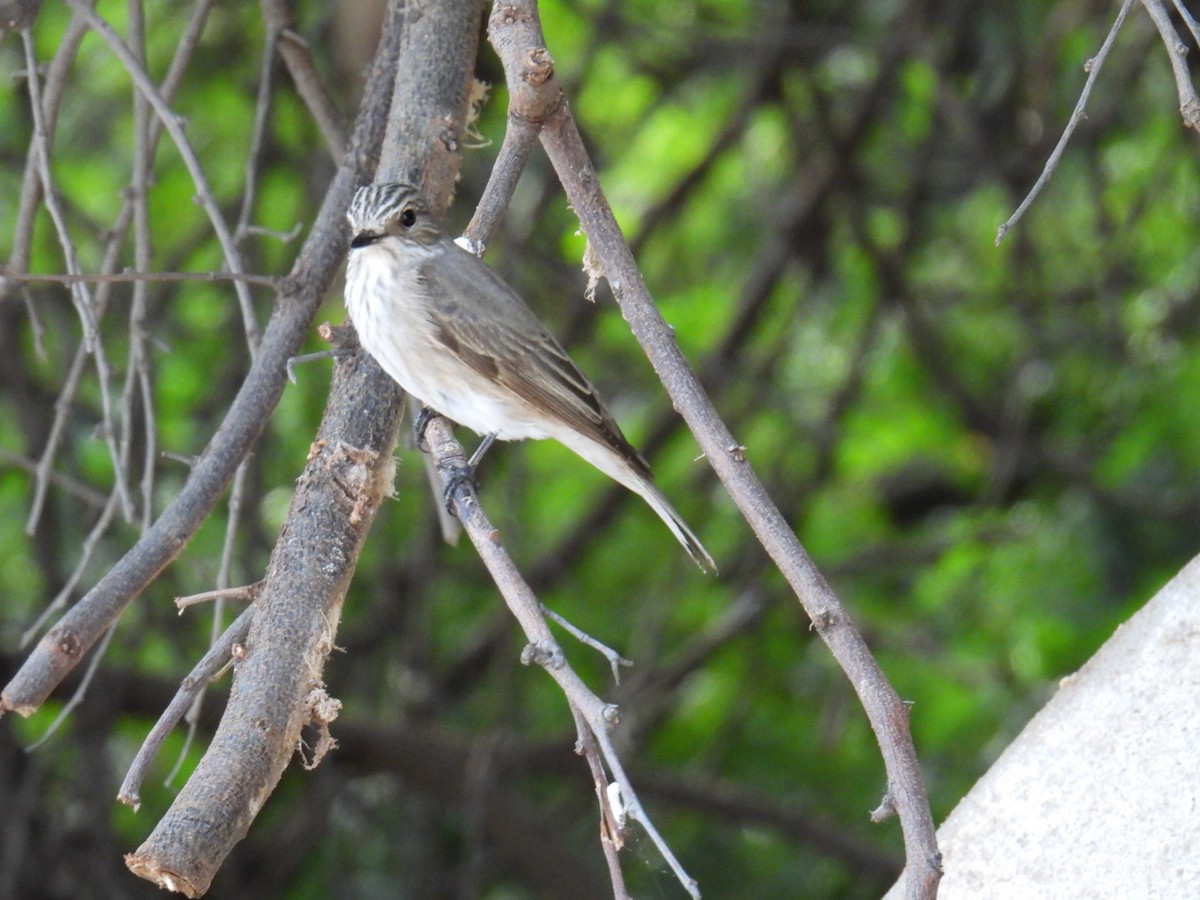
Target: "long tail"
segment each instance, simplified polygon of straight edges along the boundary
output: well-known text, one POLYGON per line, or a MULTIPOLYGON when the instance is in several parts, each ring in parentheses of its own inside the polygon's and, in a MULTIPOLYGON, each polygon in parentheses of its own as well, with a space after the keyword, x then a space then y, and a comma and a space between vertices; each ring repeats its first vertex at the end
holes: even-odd
POLYGON ((653 483, 639 478, 636 483, 621 482, 640 495, 668 527, 691 557, 704 572, 715 575, 719 572, 717 566, 709 553, 663 494, 653 483))
POLYGON ((552 436, 608 476, 643 498, 663 521, 699 567, 707 573, 717 574, 717 566, 709 553, 662 492, 647 478, 612 449, 589 438, 572 429, 564 427, 552 436))

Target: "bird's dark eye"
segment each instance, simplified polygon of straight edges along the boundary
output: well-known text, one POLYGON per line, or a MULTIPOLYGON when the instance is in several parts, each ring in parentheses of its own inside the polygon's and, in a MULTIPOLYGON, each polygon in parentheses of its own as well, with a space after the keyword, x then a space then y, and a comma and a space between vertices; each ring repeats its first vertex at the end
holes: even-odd
POLYGON ((407 208, 401 213, 400 220, 401 224, 406 228, 414 225, 416 220, 416 212, 411 208, 407 208))

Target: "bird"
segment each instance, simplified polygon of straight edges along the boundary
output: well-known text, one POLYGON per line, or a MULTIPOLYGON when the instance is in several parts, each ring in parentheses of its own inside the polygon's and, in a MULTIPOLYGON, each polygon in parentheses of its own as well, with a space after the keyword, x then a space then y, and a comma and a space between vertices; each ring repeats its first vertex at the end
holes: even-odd
POLYGON ((611 478, 644 499, 703 571, 716 573, 713 558, 652 479, 648 463, 628 441, 591 382, 524 301, 490 266, 446 236, 420 191, 410 183, 388 182, 359 187, 346 215, 352 232, 348 253, 345 302, 362 346, 400 387, 427 408, 481 435, 484 449, 494 440, 554 439, 611 478))

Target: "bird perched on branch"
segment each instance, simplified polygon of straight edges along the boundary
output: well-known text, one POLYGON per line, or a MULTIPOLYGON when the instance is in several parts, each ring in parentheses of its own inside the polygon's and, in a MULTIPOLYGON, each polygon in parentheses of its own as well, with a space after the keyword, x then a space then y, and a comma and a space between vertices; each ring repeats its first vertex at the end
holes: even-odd
POLYGON ((418 190, 409 184, 387 183, 360 187, 347 213, 353 234, 349 252, 345 300, 363 347, 403 389, 426 406, 484 436, 484 449, 491 441, 553 438, 641 497, 651 506, 703 571, 716 572, 713 559, 653 481, 648 464, 628 442, 593 386, 526 304, 488 265, 453 242, 440 228, 418 190))

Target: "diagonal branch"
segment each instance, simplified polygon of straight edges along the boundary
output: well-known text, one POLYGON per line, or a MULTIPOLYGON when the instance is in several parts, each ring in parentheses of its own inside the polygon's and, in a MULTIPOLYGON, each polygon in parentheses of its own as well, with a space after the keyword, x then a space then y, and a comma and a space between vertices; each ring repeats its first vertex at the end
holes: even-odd
MULTIPOLYGON (((1068 123, 1048 159, 1038 180, 1014 213, 999 227, 996 239, 997 246, 1006 234, 1021 218, 1048 182, 1056 168, 1066 147, 1078 125, 1085 117, 1086 104, 1102 67, 1134 0, 1124 0, 1113 25, 1096 55, 1090 59, 1085 66, 1088 76, 1068 123)), ((1175 64, 1174 53, 1171 64, 1175 64)))
MULTIPOLYGON (((498 533, 486 516, 469 482, 459 479, 452 497, 456 514, 529 642, 522 655, 522 662, 541 665, 559 687, 568 702, 580 732, 581 746, 593 748, 589 761, 596 768, 601 760, 618 786, 628 815, 640 822, 682 886, 696 899, 700 896, 697 883, 684 869, 645 811, 625 771, 610 735, 618 720, 618 707, 606 703, 588 687, 567 662, 545 619, 542 606, 501 543, 498 533)), ((465 454, 453 435, 450 423, 442 417, 436 417, 428 423, 425 436, 445 482, 467 470, 465 454)), ((618 868, 614 874, 614 891, 619 897, 623 888, 618 868)))
POLYGON ((553 76, 553 61, 546 49, 534 0, 519 0, 501 5, 498 1, 489 25, 489 38, 503 62, 510 89, 511 117, 542 123, 541 141, 632 331, 734 502, 793 590, 817 630, 856 690, 880 745, 889 781, 885 804, 899 813, 904 833, 907 859, 906 878, 910 897, 933 897, 941 874, 933 821, 909 726, 908 709, 887 680, 842 605, 768 495, 748 459, 747 452, 729 433, 680 351, 672 331, 657 310, 607 202, 567 104, 553 76))
POLYGON ((316 69, 307 45, 294 30, 294 19, 284 0, 260 0, 263 17, 271 30, 277 34, 276 49, 286 66, 298 93, 310 112, 335 165, 340 165, 345 151, 340 118, 331 98, 316 69))
POLYGON ((286 525, 273 553, 241 653, 235 659, 233 688, 220 724, 200 763, 153 831, 125 862, 135 874, 192 897, 203 895, 227 854, 245 835, 299 745, 302 728, 310 722, 327 722, 333 715, 316 712, 322 703, 329 703, 321 678, 326 656, 332 650, 342 604, 360 550, 379 503, 390 492, 394 469, 392 454, 401 408, 395 386, 380 380, 374 363, 360 354, 336 364, 332 392, 345 402, 329 405, 294 495, 286 525), (359 416, 362 408, 392 409, 392 416, 359 416))

